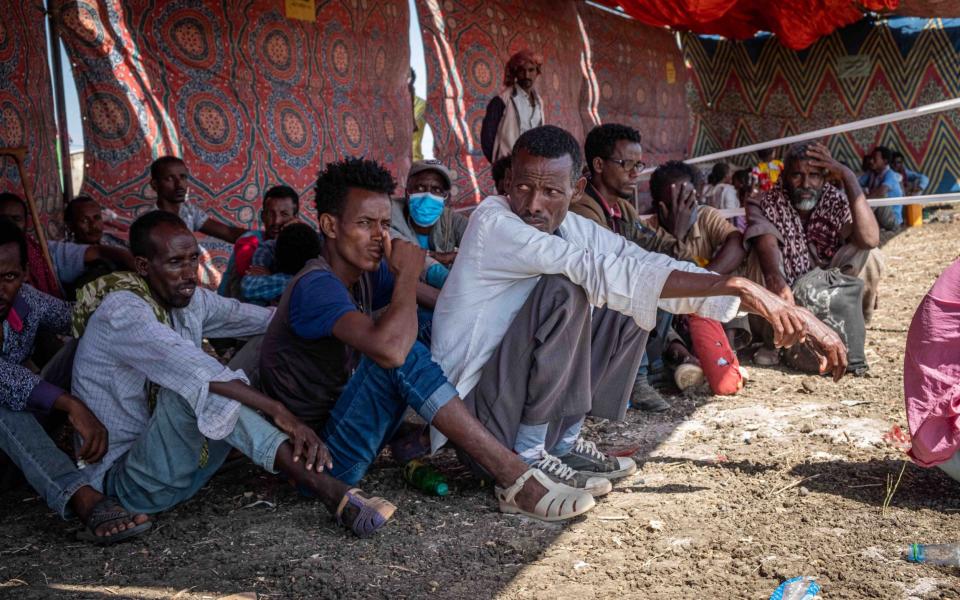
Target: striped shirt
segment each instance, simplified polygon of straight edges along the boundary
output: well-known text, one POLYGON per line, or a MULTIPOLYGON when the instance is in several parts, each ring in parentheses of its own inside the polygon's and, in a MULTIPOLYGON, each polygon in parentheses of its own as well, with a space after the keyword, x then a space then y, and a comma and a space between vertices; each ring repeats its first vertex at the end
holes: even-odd
POLYGON ((238 402, 208 392, 209 382, 238 380, 249 381, 243 372, 230 370, 200 348, 204 337, 246 337, 264 333, 275 310, 247 304, 221 297, 209 290, 198 287, 189 305, 171 311, 172 328, 159 322, 148 304, 133 292, 117 291, 108 295, 90 319, 79 343, 73 369, 72 391, 89 407, 108 430, 110 442, 108 451, 101 463, 88 467, 91 484, 101 489, 103 477, 114 462, 125 454, 147 427, 150 417, 147 402, 147 381, 161 386, 158 402, 164 402, 164 394, 175 394, 183 397, 196 411, 200 432, 212 439, 222 439, 231 432, 235 424, 240 406, 238 402))

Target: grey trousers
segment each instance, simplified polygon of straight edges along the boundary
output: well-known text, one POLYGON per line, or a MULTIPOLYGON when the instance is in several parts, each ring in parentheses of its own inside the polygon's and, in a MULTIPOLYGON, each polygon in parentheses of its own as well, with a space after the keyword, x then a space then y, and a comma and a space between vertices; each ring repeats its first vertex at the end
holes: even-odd
POLYGON ((464 400, 470 410, 504 446, 513 449, 519 426, 549 424, 545 447, 552 447, 565 427, 588 414, 598 417, 618 420, 623 419, 647 339, 647 332, 640 329, 632 319, 609 309, 592 309, 583 290, 562 275, 543 276, 511 324, 499 346, 483 368, 479 382, 464 400))

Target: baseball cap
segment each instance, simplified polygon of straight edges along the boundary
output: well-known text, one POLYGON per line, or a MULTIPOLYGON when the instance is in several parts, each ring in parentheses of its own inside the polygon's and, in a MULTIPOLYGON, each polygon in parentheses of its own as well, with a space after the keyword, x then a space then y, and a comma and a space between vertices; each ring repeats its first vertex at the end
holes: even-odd
POLYGON ((453 189, 453 173, 438 160, 432 159, 429 160, 417 161, 412 164, 407 176, 410 177, 422 172, 432 170, 437 172, 442 176, 446 183, 448 188, 453 189))

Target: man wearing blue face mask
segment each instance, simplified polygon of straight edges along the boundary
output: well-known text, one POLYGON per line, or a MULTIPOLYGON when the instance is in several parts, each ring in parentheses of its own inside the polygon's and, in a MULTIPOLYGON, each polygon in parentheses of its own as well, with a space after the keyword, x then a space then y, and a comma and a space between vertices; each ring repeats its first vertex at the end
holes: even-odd
POLYGON ((452 173, 436 159, 414 162, 408 175, 404 198, 393 200, 391 232, 394 236, 416 244, 429 252, 420 280, 435 288, 442 288, 454 260, 467 223, 467 218, 457 213, 448 205, 452 184, 452 173))

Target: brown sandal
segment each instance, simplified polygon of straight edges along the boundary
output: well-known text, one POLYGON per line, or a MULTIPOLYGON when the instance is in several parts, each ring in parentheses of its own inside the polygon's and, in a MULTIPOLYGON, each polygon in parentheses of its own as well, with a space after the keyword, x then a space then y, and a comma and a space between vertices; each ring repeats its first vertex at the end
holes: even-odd
POLYGON ((368 537, 385 525, 391 518, 396 509, 395 505, 380 497, 374 497, 366 498, 359 495, 361 490, 357 488, 352 488, 343 495, 335 514, 335 518, 338 524, 344 527, 348 526, 343 522, 343 510, 349 505, 358 509, 358 515, 348 527, 359 537, 368 537))

